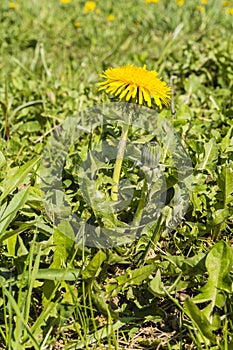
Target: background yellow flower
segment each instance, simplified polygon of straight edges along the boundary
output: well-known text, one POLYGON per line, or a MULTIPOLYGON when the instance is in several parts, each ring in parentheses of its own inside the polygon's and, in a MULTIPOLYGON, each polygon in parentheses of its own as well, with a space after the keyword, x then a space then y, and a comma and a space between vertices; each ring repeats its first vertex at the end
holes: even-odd
POLYGON ((225 1, 223 1, 223 6, 226 7, 231 5, 231 1, 227 0, 225 1))
POLYGON ((93 1, 87 1, 85 4, 84 8, 84 12, 90 12, 94 10, 96 6, 96 3, 93 1))
POLYGON ((108 16, 108 20, 109 22, 113 22, 115 18, 114 15, 110 14, 108 16))
POLYGON ((81 27, 81 23, 77 21, 77 22, 74 23, 74 25, 76 28, 80 28, 81 27))
POLYGON ((146 4, 151 3, 157 3, 161 0, 144 0, 145 5, 146 4))
POLYGON ((184 4, 184 0, 177 0, 176 3, 178 6, 183 6, 184 4))
POLYGON ((8 5, 9 8, 14 10, 18 10, 19 6, 19 5, 13 2, 10 2, 8 5))

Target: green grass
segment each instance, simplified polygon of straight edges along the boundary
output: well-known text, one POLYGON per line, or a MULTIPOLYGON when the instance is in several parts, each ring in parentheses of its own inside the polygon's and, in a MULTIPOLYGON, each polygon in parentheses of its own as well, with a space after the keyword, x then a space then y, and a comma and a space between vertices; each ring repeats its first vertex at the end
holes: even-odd
MULTIPOLYGON (((0 93, 1 113, 0 128, 0 348, 9 350, 32 349, 167 349, 192 349, 231 350, 233 346, 232 274, 233 204, 233 45, 232 41, 233 17, 228 10, 233 7, 233 2, 226 7, 219 1, 209 0, 203 12, 198 11, 199 1, 186 1, 183 6, 178 6, 175 1, 163 1, 145 5, 143 1, 97 1, 94 12, 84 13, 85 1, 72 1, 66 4, 55 0, 47 1, 26 0, 16 1, 17 9, 11 9, 8 1, 2 0, 0 7, 1 18, 0 93), (114 103, 106 94, 98 92, 99 74, 108 67, 117 67, 125 64, 146 65, 148 69, 156 69, 164 81, 174 89, 175 114, 165 108, 160 112, 146 109, 128 130, 128 141, 131 148, 130 155, 122 164, 121 177, 123 198, 134 197, 117 215, 111 212, 111 182, 115 159, 103 159, 103 152, 115 152, 124 125, 120 114, 116 120, 109 120, 115 110, 114 103), (53 168, 60 162, 59 150, 51 137, 58 130, 65 145, 66 159, 62 174, 62 188, 68 202, 63 209, 88 222, 93 233, 96 227, 102 227, 105 243, 105 247, 86 246, 76 242, 74 233, 85 228, 71 220, 59 220, 46 209, 44 199, 49 206, 51 192, 46 193, 46 187, 41 185, 41 172, 44 162, 49 161, 48 179, 54 179, 53 168), (152 199, 159 201, 156 190, 164 185, 170 189, 160 217, 148 211, 147 224, 138 238, 127 244, 121 237, 121 226, 140 220, 148 191, 134 153, 150 141, 156 141, 156 145, 150 149, 151 154, 161 152, 161 172, 153 185, 152 199), (193 179, 189 202, 179 191, 181 178, 186 182, 188 174, 177 169, 177 164, 182 164, 182 146, 177 140, 181 140, 192 164, 193 179), (72 129, 67 133, 63 128, 69 120, 87 128, 93 127, 91 132, 75 134, 72 129), (123 245, 105 248, 112 236, 112 229, 117 230, 117 239, 122 239, 123 245), (179 224, 173 225, 169 215, 180 207, 187 206, 185 213, 177 213, 179 224), (107 122, 103 126, 95 114, 98 108, 107 112, 107 122), (168 121, 168 133, 161 134, 161 122, 168 121), (106 206, 93 194, 92 187, 101 195, 106 206), (96 179, 91 177, 89 170, 96 171, 96 179), (114 16, 113 22, 107 21, 110 14, 114 16)), ((54 193, 58 206, 65 205, 57 187, 54 193)))

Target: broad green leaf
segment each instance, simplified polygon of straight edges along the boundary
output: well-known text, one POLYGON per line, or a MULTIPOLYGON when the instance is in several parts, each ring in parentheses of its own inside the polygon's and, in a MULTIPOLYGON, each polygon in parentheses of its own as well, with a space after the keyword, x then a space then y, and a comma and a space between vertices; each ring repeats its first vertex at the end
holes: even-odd
POLYGON ((188 258, 182 255, 173 255, 167 254, 164 258, 164 259, 169 261, 175 268, 179 268, 184 273, 190 275, 201 273, 205 272, 205 266, 204 262, 205 258, 205 254, 204 253, 200 253, 188 258))
POLYGON ((228 131, 225 137, 224 136, 221 142, 221 151, 224 152, 230 144, 232 131, 233 129, 233 127, 231 127, 228 131))
POLYGON ((66 320, 70 318, 75 309, 75 299, 79 298, 78 297, 78 291, 76 286, 65 282, 63 280, 60 287, 65 289, 65 292, 63 293, 61 302, 59 303, 58 310, 59 316, 61 317, 61 321, 62 323, 66 322, 66 320))
POLYGON ((15 260, 16 268, 18 265, 18 271, 22 271, 23 265, 21 259, 19 259, 18 258, 22 257, 23 256, 27 256, 29 252, 28 251, 28 250, 25 245, 25 243, 21 237, 20 234, 17 238, 18 240, 17 257, 15 260), (18 264, 17 259, 19 260, 19 262, 18 264), (19 269, 21 266, 21 270, 19 269))
POLYGON ((156 318, 158 322, 161 321, 167 317, 166 313, 162 308, 158 307, 158 302, 156 298, 147 305, 145 306, 140 305, 137 300, 133 294, 135 304, 137 304, 138 302, 138 307, 134 312, 135 318, 141 319, 154 320, 155 322, 156 318))
MULTIPOLYGON (((64 221, 63 220, 55 231, 53 236, 55 249, 54 248, 54 253, 53 260, 50 266, 51 270, 55 269, 59 269, 63 267, 63 266, 67 266, 69 256, 71 257, 73 250, 74 245, 74 241, 71 237, 72 237, 73 231, 69 223, 64 221)), ((47 279, 44 283, 43 287, 44 305, 46 307, 46 299, 49 300, 56 286, 55 280, 47 279)), ((66 288, 66 284, 64 287, 66 288)))
POLYGON ((153 273, 155 269, 156 268, 154 264, 150 264, 134 270, 128 270, 128 276, 129 274, 128 283, 131 285, 136 285, 140 284, 151 275, 152 271, 153 273))
POLYGON ((216 210, 212 215, 212 217, 210 221, 211 222, 207 222, 213 227, 215 227, 223 222, 231 216, 231 211, 227 208, 223 209, 216 210))
POLYGON ((89 263, 86 268, 82 271, 82 278, 84 279, 88 279, 93 278, 98 275, 98 272, 104 260, 105 262, 106 258, 106 254, 103 251, 99 250, 89 263))
POLYGON ((112 310, 111 310, 109 306, 105 300, 105 298, 101 295, 99 295, 93 291, 91 297, 93 301, 93 302, 98 309, 101 313, 108 317, 110 315, 115 318, 119 315, 118 314, 112 310))
POLYGON ((14 255, 15 257, 15 248, 17 240, 17 236, 16 235, 12 235, 14 236, 9 237, 6 241, 7 246, 8 254, 13 257, 14 255))
MULTIPOLYGON (((74 244, 74 240, 69 237, 68 230, 66 231, 61 231, 62 228, 59 224, 59 227, 55 230, 53 238, 54 238, 54 243, 55 247, 53 261, 51 265, 50 264, 50 268, 60 268, 66 265, 68 257, 72 255, 74 244), (67 234, 63 233, 66 232, 67 234)), ((68 223, 67 221, 67 226, 71 226, 68 223)))
POLYGON ((153 278, 149 284, 149 290, 153 295, 161 297, 165 296, 166 294, 164 290, 163 281, 162 283, 161 277, 161 273, 159 269, 158 270, 155 277, 153 278))
MULTIPOLYGON (((220 328, 221 326, 221 319, 220 315, 216 312, 213 312, 213 307, 212 303, 208 303, 206 307, 205 308, 201 310, 202 314, 206 316, 209 320, 211 319, 211 325, 214 330, 216 330, 220 328), (210 317, 211 315, 211 318, 210 317)), ((225 304, 225 300, 224 302, 223 306, 225 304)))
POLYGON ((19 127, 19 131, 25 133, 32 133, 37 132, 41 130, 41 126, 39 122, 35 120, 31 121, 30 121, 23 124, 19 127))
POLYGON ((124 256, 119 255, 116 253, 110 250, 108 253, 108 264, 111 265, 118 263, 119 264, 129 264, 129 258, 124 256))
POLYGON ((213 333, 213 328, 207 318, 201 311, 194 303, 191 299, 187 298, 184 302, 184 309, 186 313, 195 324, 198 328, 201 334, 208 339, 213 342, 215 341, 215 336, 213 333))
POLYGON ((36 279, 44 280, 61 281, 74 281, 80 278, 81 277, 80 274, 81 270, 79 269, 53 269, 47 268, 49 269, 40 269, 38 270, 36 275, 36 279))
POLYGON ((125 284, 129 279, 127 275, 125 274, 123 275, 118 276, 117 275, 116 280, 119 285, 125 284))
POLYGON ((25 188, 21 190, 16 194, 14 196, 7 206, 0 219, 0 241, 1 241, 3 236, 9 225, 15 217, 18 210, 23 206, 26 201, 29 189, 29 187, 25 187, 25 188))
POLYGON ((117 295, 117 293, 121 290, 126 288, 130 285, 136 285, 140 284, 150 276, 155 270, 157 266, 154 264, 150 264, 134 270, 127 270, 127 273, 116 277, 114 282, 118 282, 116 287, 113 291, 112 295, 117 295))
POLYGON ((233 258, 232 253, 232 249, 224 242, 222 241, 215 244, 208 254, 206 260, 206 268, 209 275, 207 283, 201 288, 199 294, 193 298, 193 301, 198 302, 202 302, 211 301, 213 305, 217 306, 222 307, 223 297, 220 291, 224 291, 230 293, 231 289, 232 282, 230 278, 230 272, 232 268, 233 258))
POLYGON ((233 173, 232 169, 225 167, 222 171, 218 178, 217 183, 218 181, 218 185, 223 195, 223 202, 224 207, 229 203, 233 201, 233 173))
POLYGON ((205 170, 212 174, 213 170, 214 170, 218 155, 218 148, 216 142, 214 138, 213 137, 210 141, 205 144, 204 145, 204 154, 203 158, 196 168, 201 171, 205 170))
POLYGON ((30 161, 20 167, 18 167, 11 169, 11 170, 6 177, 6 178, 2 183, 1 185, 3 189, 3 191, 0 197, 0 202, 10 193, 13 191, 21 184, 25 181, 27 176, 32 170, 39 160, 39 156, 30 161))

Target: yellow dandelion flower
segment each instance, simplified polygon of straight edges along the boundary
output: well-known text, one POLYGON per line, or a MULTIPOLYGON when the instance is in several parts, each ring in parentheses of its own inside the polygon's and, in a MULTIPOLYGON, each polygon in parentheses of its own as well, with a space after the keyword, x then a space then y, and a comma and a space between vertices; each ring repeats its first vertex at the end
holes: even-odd
POLYGON ((178 6, 183 6, 184 4, 184 0, 177 0, 176 3, 178 6))
POLYGON ((223 6, 226 7, 231 5, 231 1, 223 1, 223 6))
POLYGON ((133 65, 127 65, 121 67, 115 68, 111 68, 104 71, 100 76, 106 80, 97 84, 100 86, 98 90, 106 90, 106 92, 116 96, 121 100, 131 101, 131 99, 137 103, 142 105, 144 101, 147 103, 148 107, 151 107, 151 97, 153 97, 155 102, 161 110, 162 106, 161 101, 167 106, 169 105, 170 96, 171 92, 170 88, 162 81, 157 77, 157 73, 155 70, 149 71, 146 68, 146 66, 142 67, 137 67, 133 65))
POLYGON ((65 4, 70 3, 72 1, 70 0, 60 0, 60 3, 65 4))
POLYGON ((81 23, 77 21, 77 22, 74 23, 74 27, 76 28, 80 28, 81 27, 81 23))
POLYGON ((13 2, 10 2, 8 5, 9 8, 13 10, 18 10, 19 6, 19 5, 13 2))
POLYGON ((84 12, 90 12, 94 10, 96 6, 96 3, 93 1, 87 1, 85 4, 84 8, 84 12))
POLYGON ((201 0, 201 4, 203 5, 207 5, 208 4, 208 0, 201 0))
POLYGON ((196 10, 200 12, 204 12, 205 10, 206 9, 202 6, 196 6, 196 10))
POLYGON ((228 14, 233 15, 233 8, 228 8, 227 10, 228 14))
POLYGON ((110 14, 108 16, 108 20, 109 22, 113 22, 115 18, 114 15, 110 14))
POLYGON ((151 3, 157 3, 161 0, 144 0, 145 5, 146 4, 151 3))

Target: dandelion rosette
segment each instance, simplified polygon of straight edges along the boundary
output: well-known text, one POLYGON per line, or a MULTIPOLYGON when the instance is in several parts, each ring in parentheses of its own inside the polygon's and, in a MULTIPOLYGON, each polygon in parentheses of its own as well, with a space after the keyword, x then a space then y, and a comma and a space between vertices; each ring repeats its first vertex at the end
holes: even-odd
POLYGON ((125 100, 126 102, 133 101, 141 105, 146 102, 148 107, 151 107, 151 101, 153 97, 156 104, 161 110, 163 102, 167 107, 169 104, 171 91, 169 87, 162 81, 157 77, 157 73, 155 70, 149 71, 146 68, 146 66, 142 67, 138 67, 131 65, 121 66, 123 67, 114 68, 110 68, 104 71, 100 76, 106 80, 97 84, 100 86, 98 90, 105 90, 106 92, 116 96, 121 100, 125 100))

